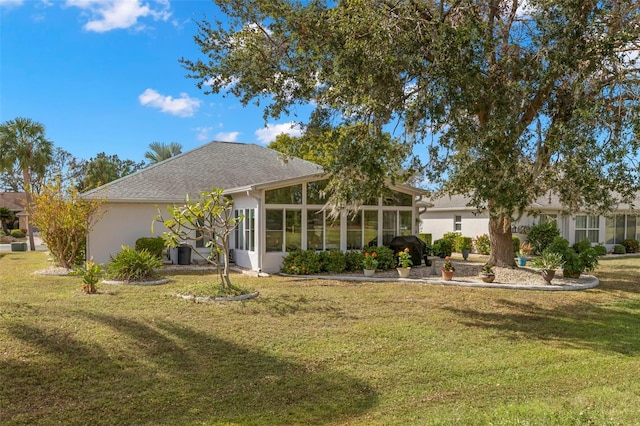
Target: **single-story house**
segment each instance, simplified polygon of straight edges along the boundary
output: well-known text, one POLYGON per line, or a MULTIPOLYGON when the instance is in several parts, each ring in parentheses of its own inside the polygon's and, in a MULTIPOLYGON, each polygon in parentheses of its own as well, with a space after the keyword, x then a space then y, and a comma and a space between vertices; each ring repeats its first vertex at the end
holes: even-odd
POLYGON ((0 192, 0 207, 4 207, 13 212, 15 215, 19 225, 19 229, 27 229, 27 215, 25 210, 26 202, 26 193, 22 192, 0 192))
MULTIPOLYGON (((319 165, 297 158, 284 158, 281 153, 258 145, 226 142, 213 142, 151 166, 83 194, 87 199, 105 199, 104 214, 87 237, 87 258, 93 257, 97 263, 106 263, 124 246, 133 246, 138 238, 160 236, 166 229, 156 222, 153 235, 151 229, 153 218, 160 211, 164 213, 168 205, 184 205, 187 193, 193 199, 202 191, 207 191, 214 187, 224 189, 225 194, 233 198, 236 217, 244 216, 243 221, 231 238, 230 245, 236 265, 257 271, 272 272, 279 270, 284 256, 293 249, 342 250, 359 249, 371 243, 382 245, 398 235, 415 235, 418 230, 418 209, 415 199, 424 192, 414 187, 401 185, 390 187, 394 196, 365 203, 354 216, 344 213, 334 220, 330 217, 321 194, 328 177, 319 165)), ((203 253, 209 252, 203 241, 195 248, 203 253)))
MULTIPOLYGON (((587 238, 593 243, 602 243, 609 248, 628 238, 638 239, 640 235, 640 195, 632 204, 621 204, 609 214, 601 215, 585 212, 571 213, 562 205, 557 197, 552 194, 537 199, 518 221, 512 223, 512 233, 524 242, 528 230, 531 226, 542 222, 553 221, 558 225, 561 236, 573 244, 587 238)), ((474 207, 468 205, 469 199, 461 195, 455 195, 432 199, 427 205, 426 200, 418 202, 429 206, 420 213, 420 233, 431 233, 434 241, 440 238, 447 232, 459 232, 463 235, 475 238, 479 235, 488 233, 489 216, 487 210, 479 211, 474 207)))

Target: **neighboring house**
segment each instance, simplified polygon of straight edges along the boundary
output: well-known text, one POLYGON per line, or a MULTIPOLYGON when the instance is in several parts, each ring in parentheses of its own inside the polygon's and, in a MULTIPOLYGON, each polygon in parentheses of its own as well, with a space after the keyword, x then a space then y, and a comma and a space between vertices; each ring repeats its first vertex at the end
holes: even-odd
MULTIPOLYGON (((193 150, 181 154, 83 194, 87 198, 108 200, 104 207, 105 213, 87 237, 87 258, 93 257, 97 263, 107 263, 124 245, 133 246, 139 237, 160 236, 166 229, 159 223, 154 224, 154 235, 151 231, 152 219, 159 211, 166 213, 166 205, 183 205, 187 194, 194 198, 201 192, 215 187, 224 189, 226 194, 234 199, 235 216, 244 216, 244 220, 231 238, 230 246, 233 250, 233 259, 238 266, 268 272, 278 271, 287 252, 294 249, 341 250, 359 249, 372 242, 381 246, 397 235, 417 234, 418 214, 415 199, 424 191, 408 186, 392 186, 394 196, 390 199, 379 199, 364 205, 354 217, 343 215, 332 221, 320 195, 327 180, 323 169, 316 164, 296 158, 285 158, 279 152, 253 144, 212 142, 193 150)), ((203 242, 196 248, 204 254, 208 251, 203 242)))
POLYGON ((20 192, 0 192, 0 207, 4 207, 14 212, 19 223, 19 229, 27 229, 27 221, 25 208, 26 204, 26 193, 20 192))
MULTIPOLYGON (((559 226, 561 236, 573 244, 587 238, 593 243, 603 243, 609 248, 628 238, 638 239, 640 235, 640 195, 632 205, 621 204, 610 214, 604 216, 585 212, 569 213, 554 195, 538 198, 519 220, 512 223, 512 232, 524 242, 529 226, 542 222, 553 221, 559 226)), ((434 241, 440 238, 447 232, 459 232, 466 236, 475 238, 479 235, 488 233, 489 216, 486 210, 478 212, 475 207, 468 206, 469 200, 463 196, 457 195, 452 197, 446 196, 429 201, 428 208, 421 210, 420 218, 420 233, 431 233, 434 241)), ((420 201, 418 205, 426 205, 426 201, 420 201)))

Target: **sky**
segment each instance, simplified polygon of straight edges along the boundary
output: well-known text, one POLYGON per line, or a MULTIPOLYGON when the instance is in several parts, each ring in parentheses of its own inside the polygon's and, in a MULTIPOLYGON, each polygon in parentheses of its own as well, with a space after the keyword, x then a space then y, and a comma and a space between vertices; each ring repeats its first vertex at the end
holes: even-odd
POLYGON ((244 107, 233 96, 207 95, 195 85, 197 81, 186 77, 187 72, 179 62, 180 58, 194 60, 203 56, 192 39, 196 33, 196 20, 223 18, 211 0, 0 0, 0 123, 19 117, 30 118, 45 125, 47 138, 79 159, 88 159, 101 152, 141 162, 151 142, 180 142, 185 152, 214 140, 250 143, 266 145, 280 133, 301 134, 288 117, 265 123, 261 108, 251 105, 244 107))

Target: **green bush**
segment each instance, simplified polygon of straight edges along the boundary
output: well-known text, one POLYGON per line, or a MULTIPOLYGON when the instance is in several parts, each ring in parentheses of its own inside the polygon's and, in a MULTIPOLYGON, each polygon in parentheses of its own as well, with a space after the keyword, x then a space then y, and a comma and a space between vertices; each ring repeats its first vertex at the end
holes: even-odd
POLYGON ((477 236, 475 240, 474 239, 474 244, 476 252, 481 254, 484 255, 489 255, 491 251, 490 240, 488 234, 484 234, 477 236))
POLYGON ((625 254, 626 252, 626 247, 620 244, 615 244, 613 247, 613 254, 625 254))
POLYGON ((580 253, 592 248, 591 243, 588 238, 584 238, 583 240, 574 244, 573 249, 578 253, 580 253))
POLYGON ((561 237, 556 237, 546 250, 561 254, 564 264, 565 276, 577 278, 583 272, 591 272, 598 266, 598 256, 596 251, 587 238, 574 245, 574 248, 569 247, 569 242, 565 239, 561 237), (580 253, 575 250, 576 248, 580 250, 580 253))
POLYGON ((364 257, 363 252, 352 250, 354 251, 349 251, 345 253, 346 267, 345 271, 355 271, 362 270, 362 264, 364 257))
POLYGON ((455 251, 461 254, 464 249, 471 250, 472 248, 472 239, 471 237, 467 237, 460 235, 458 235, 455 240, 455 251))
POLYGON ((111 257, 111 261, 107 267, 107 276, 115 280, 131 282, 136 282, 149 281, 158 278, 159 274, 156 270, 162 266, 162 262, 146 250, 138 251, 131 247, 126 246, 122 246, 122 250, 116 255, 111 257))
POLYGON ((19 229, 14 229, 10 231, 10 236, 14 238, 24 238, 26 235, 27 234, 23 231, 19 229))
POLYGON ((456 240, 462 234, 459 232, 447 232, 442 236, 441 240, 444 240, 450 243, 452 250, 454 249, 456 240))
POLYGON ((517 236, 512 236, 513 251, 515 255, 516 254, 519 253, 520 248, 520 244, 521 242, 519 237, 517 236))
POLYGON ((531 227, 527 236, 527 240, 533 247, 535 253, 540 254, 553 242, 554 238, 560 236, 560 232, 555 222, 545 222, 547 223, 536 224, 531 227))
POLYGON ((433 255, 438 257, 443 258, 447 256, 450 256, 453 250, 453 243, 448 239, 443 238, 435 241, 432 247, 433 255))
POLYGON ((432 244, 432 234, 430 233, 420 233, 419 236, 420 239, 428 245, 426 246, 431 246, 432 244))
POLYGON ((597 255, 600 256, 604 256, 607 254, 607 250, 603 243, 598 243, 597 245, 593 247, 596 252, 597 255))
POLYGON ((623 247, 624 246, 627 253, 636 253, 640 251, 640 243, 635 239, 625 239, 622 243, 623 247))
POLYGON ((146 250, 150 253, 156 257, 161 260, 162 258, 163 252, 165 249, 165 243, 162 237, 154 237, 156 238, 149 237, 143 237, 136 240, 135 247, 136 251, 146 250))
POLYGON ((396 257, 394 252, 389 248, 385 246, 378 246, 376 247, 368 247, 364 252, 370 254, 374 252, 376 253, 378 262, 377 270, 386 270, 394 268, 396 264, 396 257))
POLYGON ((331 272, 336 273, 343 272, 346 268, 346 257, 341 251, 335 250, 319 252, 320 268, 320 272, 331 272))
POLYGON ((299 275, 315 274, 320 272, 321 268, 319 255, 313 250, 294 250, 284 257, 281 271, 286 274, 299 275))

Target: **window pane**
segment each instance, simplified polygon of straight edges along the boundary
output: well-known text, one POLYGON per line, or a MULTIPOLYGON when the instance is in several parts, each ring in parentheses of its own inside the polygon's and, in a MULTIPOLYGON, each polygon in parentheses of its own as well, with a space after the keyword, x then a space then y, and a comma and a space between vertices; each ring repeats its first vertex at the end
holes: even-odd
POLYGON ((358 212, 356 215, 347 219, 347 249, 349 250, 362 249, 362 220, 363 212, 358 212))
POLYGON ((636 239, 636 235, 637 217, 634 215, 628 215, 627 218, 627 227, 626 238, 631 239, 636 239))
POLYGON ((614 244, 615 234, 615 217, 607 217, 606 220, 606 224, 605 233, 606 231, 605 242, 607 244, 614 244))
POLYGON ((255 209, 245 209, 245 249, 251 251, 255 251, 255 234, 254 230, 255 224, 255 209))
POLYGON ((266 252, 283 251, 283 210, 266 210, 266 252))
POLYGON ((321 194, 325 189, 329 180, 321 180, 323 181, 311 182, 307 184, 307 204, 319 204, 323 205, 326 201, 326 198, 321 194))
POLYGON ((287 210, 286 213, 286 251, 291 251, 302 248, 301 240, 302 234, 302 212, 298 210, 287 210))
POLYGON ((596 243, 598 242, 599 232, 598 230, 589 230, 588 233, 588 237, 590 242, 592 243, 596 243))
POLYGON ((383 206, 412 206, 413 198, 411 195, 395 191, 394 191, 391 196, 385 196, 383 199, 383 206))
POLYGON ((585 229, 587 224, 587 217, 582 215, 580 216, 576 216, 576 229, 585 229))
POLYGON ((302 184, 292 186, 265 191, 265 204, 302 204, 302 184))
POLYGON ((599 229, 599 216, 588 216, 588 228, 591 229, 599 229))
POLYGON ((313 250, 322 250, 323 248, 324 233, 323 232, 323 211, 316 211, 308 210, 307 215, 307 248, 313 250))
POLYGON ((383 245, 388 245, 391 241, 396 235, 397 231, 397 211, 383 211, 383 245))
MULTIPOLYGON (((244 237, 244 220, 238 220, 236 230, 236 249, 245 250, 244 237)), ((243 211, 241 210, 236 210, 235 215, 236 219, 239 219, 242 215, 243 211)))
POLYGON ((412 234, 412 212, 408 211, 399 211, 400 221, 400 235, 407 236, 412 234))
POLYGON ((616 215, 616 233, 615 242, 616 244, 620 244, 624 241, 625 237, 625 215, 616 215))
MULTIPOLYGON (((326 234, 325 249, 328 250, 333 249, 340 250, 340 217, 333 219, 327 217, 325 218, 326 230, 326 234)), ((328 217, 328 214, 324 215, 328 217)))
POLYGON ((575 241, 578 242, 579 242, 586 238, 587 234, 586 235, 586 230, 576 230, 575 233, 575 241))
POLYGON ((378 246, 377 238, 378 240, 378 211, 368 211, 364 210, 364 244, 369 245, 378 246))

